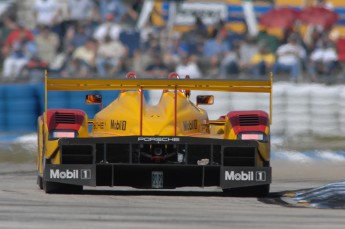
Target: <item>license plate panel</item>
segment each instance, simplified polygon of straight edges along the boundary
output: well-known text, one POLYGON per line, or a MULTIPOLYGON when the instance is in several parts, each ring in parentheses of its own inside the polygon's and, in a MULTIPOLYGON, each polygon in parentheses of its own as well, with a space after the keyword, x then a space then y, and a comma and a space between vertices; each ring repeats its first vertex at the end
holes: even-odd
POLYGON ((151 178, 151 188, 155 189, 159 189, 163 188, 163 172, 161 171, 152 171, 151 178))

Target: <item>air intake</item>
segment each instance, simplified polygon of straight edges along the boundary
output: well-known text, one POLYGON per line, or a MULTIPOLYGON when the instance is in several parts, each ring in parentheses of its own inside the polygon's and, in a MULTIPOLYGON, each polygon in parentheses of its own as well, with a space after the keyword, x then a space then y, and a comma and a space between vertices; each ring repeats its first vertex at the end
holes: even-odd
POLYGON ((257 115, 239 115, 239 122, 240 126, 256 126, 260 124, 259 121, 259 116, 257 115))
POLYGON ((76 122, 76 115, 72 113, 55 113, 55 122, 58 124, 75 124, 76 122))

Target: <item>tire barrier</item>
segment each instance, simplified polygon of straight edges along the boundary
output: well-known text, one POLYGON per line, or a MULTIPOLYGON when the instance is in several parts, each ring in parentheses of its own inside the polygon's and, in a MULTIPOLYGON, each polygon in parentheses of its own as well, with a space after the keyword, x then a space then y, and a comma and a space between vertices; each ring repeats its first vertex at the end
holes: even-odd
MULTIPOLYGON (((345 136, 345 86, 328 86, 316 84, 295 84, 284 82, 279 82, 274 84, 273 89, 273 122, 271 126, 271 133, 275 135, 294 136, 309 135, 325 137, 340 136, 345 136)), ((231 93, 231 95, 215 96, 215 103, 211 106, 203 106, 209 113, 211 119, 225 114, 230 111, 237 110, 263 110, 269 113, 269 101, 266 94, 250 93, 231 93)), ((198 93, 192 92, 193 98, 195 102, 195 97, 198 93)))

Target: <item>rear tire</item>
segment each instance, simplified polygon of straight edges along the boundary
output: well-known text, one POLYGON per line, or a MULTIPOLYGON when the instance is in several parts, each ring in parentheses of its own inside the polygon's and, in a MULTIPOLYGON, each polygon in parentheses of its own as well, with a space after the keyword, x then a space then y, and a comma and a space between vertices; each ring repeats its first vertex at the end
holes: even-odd
POLYGON ((43 181, 42 176, 41 178, 38 174, 37 179, 37 184, 38 186, 42 191, 43 187, 43 181))
POLYGON ((224 194, 226 195, 238 197, 266 197, 269 193, 270 186, 268 183, 267 185, 263 185, 240 188, 224 189, 223 190, 224 194))

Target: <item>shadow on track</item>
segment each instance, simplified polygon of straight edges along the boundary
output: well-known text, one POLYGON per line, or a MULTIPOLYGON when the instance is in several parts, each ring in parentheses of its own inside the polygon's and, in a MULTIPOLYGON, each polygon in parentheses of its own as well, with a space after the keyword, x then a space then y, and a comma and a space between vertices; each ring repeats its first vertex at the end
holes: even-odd
MULTIPOLYGON (((273 193, 268 193, 270 194, 266 197, 258 198, 258 201, 262 202, 262 203, 274 205, 278 205, 286 207, 298 207, 296 206, 294 206, 282 200, 282 198, 286 192, 275 192, 273 193)), ((301 206, 297 206, 299 207, 301 207, 301 206)))
POLYGON ((103 190, 99 189, 95 190, 91 190, 85 189, 80 195, 103 195, 126 196, 180 196, 203 197, 219 197, 224 198, 224 197, 247 198, 255 198, 260 199, 251 193, 242 193, 234 192, 236 193, 218 191, 208 191, 203 190, 199 191, 179 190, 174 189, 172 190, 147 190, 143 189, 131 190, 103 190))
POLYGON ((220 191, 219 192, 215 191, 191 191, 161 190, 154 191, 152 190, 84 190, 81 195, 104 195, 125 196, 183 196, 204 197, 226 197, 227 195, 220 191))

